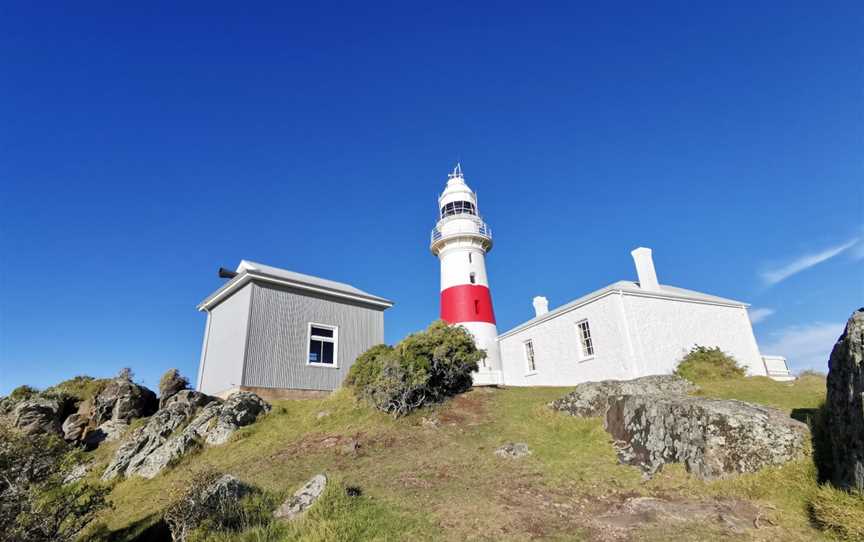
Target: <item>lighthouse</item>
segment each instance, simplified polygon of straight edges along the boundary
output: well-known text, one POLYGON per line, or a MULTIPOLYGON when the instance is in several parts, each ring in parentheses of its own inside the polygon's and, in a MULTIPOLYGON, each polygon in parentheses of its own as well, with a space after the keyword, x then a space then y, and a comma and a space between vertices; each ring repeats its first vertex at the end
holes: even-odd
POLYGON ((465 182, 460 165, 458 164, 448 176, 446 187, 438 199, 439 219, 431 234, 430 250, 440 259, 440 295, 441 301, 440 318, 450 324, 462 326, 473 335, 477 347, 486 351, 486 358, 479 363, 479 371, 473 375, 474 385, 493 385, 503 383, 497 330, 484 258, 493 246, 491 231, 479 214, 476 195, 465 182))

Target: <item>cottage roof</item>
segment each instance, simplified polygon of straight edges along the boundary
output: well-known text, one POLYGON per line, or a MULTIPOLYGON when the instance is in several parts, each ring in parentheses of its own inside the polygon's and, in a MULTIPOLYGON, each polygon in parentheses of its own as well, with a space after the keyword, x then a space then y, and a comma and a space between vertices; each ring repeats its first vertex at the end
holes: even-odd
POLYGON ((386 309, 393 305, 392 301, 366 292, 348 284, 304 274, 246 260, 242 260, 236 270, 238 274, 219 288, 198 305, 198 311, 208 310, 228 297, 252 280, 260 282, 274 284, 345 299, 368 303, 386 309))
POLYGON ((559 315, 589 303, 608 294, 619 292, 629 295, 633 295, 663 299, 678 300, 726 306, 747 308, 749 304, 739 301, 668 285, 659 285, 657 290, 650 291, 640 288, 638 282, 622 280, 601 288, 554 309, 544 314, 531 319, 499 335, 502 338, 555 317, 559 315))

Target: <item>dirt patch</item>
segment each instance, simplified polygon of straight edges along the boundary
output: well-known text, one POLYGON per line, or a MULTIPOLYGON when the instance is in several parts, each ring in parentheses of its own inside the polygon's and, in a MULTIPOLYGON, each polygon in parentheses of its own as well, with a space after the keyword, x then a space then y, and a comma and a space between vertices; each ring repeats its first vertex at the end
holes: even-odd
POLYGON ((400 444, 399 440, 406 441, 411 440, 407 438, 399 439, 395 436, 387 433, 370 435, 364 432, 357 432, 352 434, 318 433, 311 433, 296 441, 289 443, 279 451, 271 455, 271 459, 285 461, 290 460, 298 455, 330 452, 339 455, 345 455, 357 457, 363 455, 368 451, 375 448, 392 448, 400 444))
POLYGON ((440 425, 456 425, 471 426, 480 424, 483 420, 488 420, 488 416, 486 416, 486 403, 491 397, 491 392, 482 388, 472 390, 454 397, 449 400, 438 409, 436 417, 440 425))

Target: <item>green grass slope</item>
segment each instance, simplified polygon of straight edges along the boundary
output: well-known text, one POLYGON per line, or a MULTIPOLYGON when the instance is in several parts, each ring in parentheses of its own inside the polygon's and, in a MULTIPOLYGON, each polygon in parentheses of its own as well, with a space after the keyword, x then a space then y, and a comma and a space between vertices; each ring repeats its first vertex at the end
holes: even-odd
MULTIPOLYGON (((114 509, 102 515, 102 531, 112 540, 133 540, 157 522, 171 495, 196 469, 211 468, 232 474, 282 499, 319 471, 332 478, 325 497, 298 524, 266 526, 213 540, 529 540, 623 540, 828 540, 812 523, 808 502, 819 490, 812 458, 728 480, 704 482, 689 477, 680 466, 673 466, 647 481, 636 468, 620 465, 600 419, 578 419, 548 410, 545 404, 569 391, 565 388, 488 389, 475 389, 444 404, 395 420, 355 401, 348 392, 342 391, 324 400, 279 401, 268 416, 241 431, 226 445, 206 448, 153 480, 131 479, 116 484, 110 496, 114 509), (622 526, 615 516, 622 501, 637 496, 648 496, 681 503, 718 503, 757 512, 748 528, 726 529, 722 523, 683 518, 663 522, 646 517, 622 526), (493 449, 508 441, 527 442, 533 455, 515 461, 495 457, 493 449), (363 489, 360 497, 345 496, 345 485, 363 489)), ((824 378, 809 376, 792 383, 778 383, 762 377, 703 383, 702 395, 764 403, 800 415, 818 407, 825 394, 824 378)), ((111 449, 96 450, 95 459, 104 463, 111 449)))

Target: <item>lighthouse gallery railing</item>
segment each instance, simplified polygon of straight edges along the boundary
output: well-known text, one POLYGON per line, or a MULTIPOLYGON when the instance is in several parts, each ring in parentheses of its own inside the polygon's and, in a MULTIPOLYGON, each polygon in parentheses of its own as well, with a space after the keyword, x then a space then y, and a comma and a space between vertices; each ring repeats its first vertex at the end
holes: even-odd
POLYGON ((475 219, 469 222, 464 221, 457 227, 448 227, 446 233, 442 232, 438 227, 432 229, 430 243, 434 243, 439 240, 445 237, 449 237, 464 234, 476 234, 491 239, 492 235, 491 228, 486 225, 481 219, 475 219))

